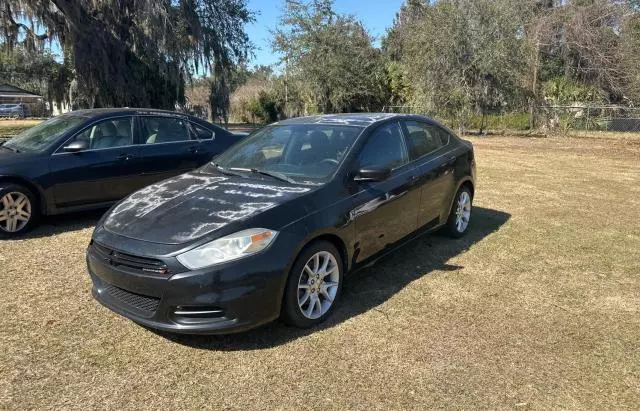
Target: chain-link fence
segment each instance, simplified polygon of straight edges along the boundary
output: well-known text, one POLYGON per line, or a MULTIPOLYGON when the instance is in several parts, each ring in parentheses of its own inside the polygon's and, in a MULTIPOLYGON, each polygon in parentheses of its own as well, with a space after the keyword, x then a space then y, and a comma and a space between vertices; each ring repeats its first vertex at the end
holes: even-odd
POLYGON ((573 135, 597 132, 626 133, 640 133, 640 108, 632 108, 621 106, 556 105, 538 107, 533 114, 524 111, 518 112, 503 112, 488 114, 484 116, 475 114, 467 114, 452 118, 443 117, 434 112, 419 106, 385 106, 383 111, 388 112, 422 114, 436 119, 462 134, 483 132, 484 133, 503 133, 508 132, 544 134, 549 135, 573 135))
POLYGON ((529 113, 523 112, 502 112, 483 115, 465 112, 455 116, 442 115, 435 110, 431 110, 425 107, 417 106, 397 106, 384 106, 383 112, 393 113, 416 114, 424 115, 434 119, 463 135, 468 134, 505 132, 523 132, 530 129, 530 117, 529 113))
POLYGON ((541 126, 542 130, 548 133, 565 134, 573 134, 583 132, 604 132, 627 133, 640 133, 640 108, 632 108, 621 106, 583 106, 573 105, 571 106, 551 106, 541 107, 539 111, 540 118, 542 122, 541 126))

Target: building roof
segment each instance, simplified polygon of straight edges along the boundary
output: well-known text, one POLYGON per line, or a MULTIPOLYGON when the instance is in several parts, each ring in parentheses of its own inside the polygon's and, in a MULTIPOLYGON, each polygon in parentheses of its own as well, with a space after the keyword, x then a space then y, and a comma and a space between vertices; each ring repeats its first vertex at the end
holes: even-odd
POLYGON ((38 95, 17 87, 10 85, 6 83, 0 83, 0 97, 11 97, 34 98, 42 98, 42 96, 38 95))

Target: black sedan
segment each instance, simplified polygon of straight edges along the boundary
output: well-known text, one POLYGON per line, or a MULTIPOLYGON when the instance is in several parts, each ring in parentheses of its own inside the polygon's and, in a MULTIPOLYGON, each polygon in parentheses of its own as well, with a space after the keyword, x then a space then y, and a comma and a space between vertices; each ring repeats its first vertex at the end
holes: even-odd
POLYGON ((171 112, 146 109, 97 109, 73 112, 55 117, 28 130, 0 146, 0 236, 13 236, 21 234, 33 227, 41 216, 95 208, 105 208, 144 186, 192 170, 209 162, 213 156, 225 150, 240 138, 221 128, 193 117, 171 112))
POLYGON ((468 231, 474 192, 475 166, 473 146, 433 120, 419 116, 385 114, 315 116, 284 121, 265 128, 230 148, 204 167, 140 190, 113 207, 96 226, 86 257, 95 298, 110 309, 148 327, 180 333, 225 333, 245 330, 281 317, 287 322, 300 327, 314 326, 329 315, 339 299, 345 273, 371 262, 411 236, 440 228, 457 238, 468 231))

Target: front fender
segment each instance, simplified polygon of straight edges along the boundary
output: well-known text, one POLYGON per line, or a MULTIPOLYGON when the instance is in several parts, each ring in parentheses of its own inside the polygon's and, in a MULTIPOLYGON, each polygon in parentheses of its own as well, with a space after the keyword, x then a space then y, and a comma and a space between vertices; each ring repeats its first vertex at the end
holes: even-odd
POLYGON ((43 188, 36 181, 26 177, 18 175, 0 172, 0 185, 4 182, 8 183, 21 185, 27 188, 33 192, 37 196, 41 209, 42 214, 47 214, 48 210, 50 210, 53 204, 49 204, 46 194, 43 188))

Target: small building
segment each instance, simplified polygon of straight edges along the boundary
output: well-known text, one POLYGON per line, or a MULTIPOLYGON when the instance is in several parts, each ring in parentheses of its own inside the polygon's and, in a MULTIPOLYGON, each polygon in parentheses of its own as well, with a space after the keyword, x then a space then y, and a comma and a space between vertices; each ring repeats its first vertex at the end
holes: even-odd
POLYGON ((17 104, 22 103, 27 107, 29 116, 44 117, 47 113, 46 104, 45 99, 41 96, 11 85, 6 83, 0 83, 0 104, 17 104))

